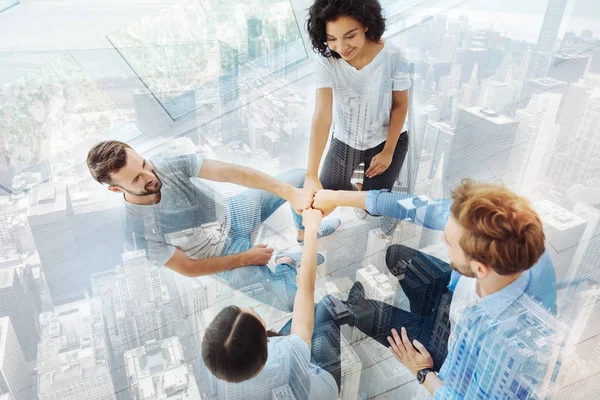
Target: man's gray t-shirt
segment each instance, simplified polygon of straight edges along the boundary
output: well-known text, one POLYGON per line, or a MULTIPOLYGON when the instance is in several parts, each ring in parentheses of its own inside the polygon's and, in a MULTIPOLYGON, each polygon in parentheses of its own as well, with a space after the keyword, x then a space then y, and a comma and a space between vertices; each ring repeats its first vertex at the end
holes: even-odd
POLYGON ((162 184, 160 202, 154 205, 137 205, 125 202, 126 221, 125 229, 129 250, 146 249, 148 259, 161 266, 165 264, 173 255, 176 248, 180 248, 188 257, 196 259, 220 256, 229 232, 230 220, 229 212, 221 196, 197 177, 204 161, 197 154, 188 154, 150 159, 162 184))

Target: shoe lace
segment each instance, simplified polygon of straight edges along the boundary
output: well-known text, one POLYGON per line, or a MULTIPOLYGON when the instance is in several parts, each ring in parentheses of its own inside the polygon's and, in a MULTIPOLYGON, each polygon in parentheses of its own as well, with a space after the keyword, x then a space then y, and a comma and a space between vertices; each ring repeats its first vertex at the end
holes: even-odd
POLYGON ((322 223, 319 227, 318 230, 318 234, 321 234, 322 235, 325 231, 327 227, 326 225, 322 223))

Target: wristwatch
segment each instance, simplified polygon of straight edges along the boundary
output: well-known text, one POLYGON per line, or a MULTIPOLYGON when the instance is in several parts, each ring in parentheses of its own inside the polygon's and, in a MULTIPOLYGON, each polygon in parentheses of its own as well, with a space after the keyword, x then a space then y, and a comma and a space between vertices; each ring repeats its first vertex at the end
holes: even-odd
POLYGON ((419 384, 423 384, 425 380, 428 373, 433 372, 435 373, 433 369, 427 368, 423 369, 422 369, 417 372, 417 379, 419 383, 419 384))

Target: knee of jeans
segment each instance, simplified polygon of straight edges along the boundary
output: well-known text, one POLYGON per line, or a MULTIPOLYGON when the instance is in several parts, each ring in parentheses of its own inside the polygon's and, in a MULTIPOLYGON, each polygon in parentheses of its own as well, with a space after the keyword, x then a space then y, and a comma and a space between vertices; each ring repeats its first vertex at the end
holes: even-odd
POLYGON ((386 250, 386 263, 388 264, 388 268, 393 267, 395 266, 393 265, 389 265, 390 263, 391 262, 401 254, 406 251, 410 249, 411 250, 415 250, 401 244, 391 244, 386 250))
POLYGON ((295 168, 297 169, 290 170, 289 173, 293 178, 291 179, 295 182, 297 182, 296 187, 302 187, 304 183, 306 174, 306 170, 302 168, 295 168))

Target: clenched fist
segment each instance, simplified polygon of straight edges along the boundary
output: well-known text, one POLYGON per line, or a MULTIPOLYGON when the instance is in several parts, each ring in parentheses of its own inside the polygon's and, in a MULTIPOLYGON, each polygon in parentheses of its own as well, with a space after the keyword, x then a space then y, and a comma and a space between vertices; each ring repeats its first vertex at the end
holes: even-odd
POLYGON ((255 246, 243 253, 243 259, 244 265, 255 265, 259 266, 266 265, 273 256, 274 249, 269 247, 265 244, 260 244, 255 246))

